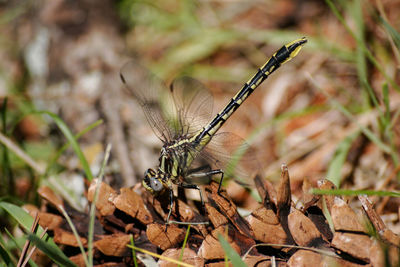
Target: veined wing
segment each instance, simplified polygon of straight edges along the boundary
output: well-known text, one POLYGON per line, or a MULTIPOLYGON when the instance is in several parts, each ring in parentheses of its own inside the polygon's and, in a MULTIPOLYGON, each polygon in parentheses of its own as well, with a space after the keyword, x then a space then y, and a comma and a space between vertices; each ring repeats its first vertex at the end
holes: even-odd
MULTIPOLYGON (((189 154, 194 155, 195 159, 193 163, 190 167, 191 169, 195 169, 205 165, 206 164, 210 165, 211 169, 222 169, 224 172, 224 178, 232 178, 240 184, 249 186, 253 184, 253 176, 261 169, 254 150, 241 137, 229 132, 222 132, 214 135, 209 143, 202 150, 198 151, 193 147, 188 147, 189 154)), ((195 178, 198 180, 186 180, 190 183, 204 184, 209 183, 211 177, 205 177, 201 178, 195 178)))
POLYGON ((207 88, 199 81, 190 77, 180 77, 175 80, 170 87, 176 110, 176 115, 178 119, 174 128, 179 130, 182 132, 177 132, 178 136, 186 135, 190 137, 196 133, 205 125, 210 121, 213 107, 213 99, 207 88))
POLYGON ((189 77, 182 77, 175 80, 172 84, 169 90, 161 80, 145 68, 135 61, 130 61, 123 66, 120 73, 122 81, 126 86, 126 92, 134 97, 141 106, 148 121, 156 135, 165 143, 183 137, 192 135, 208 122, 212 113, 213 100, 211 95, 201 82, 189 77))
POLYGON ((230 132, 222 132, 214 135, 209 143, 202 152, 200 156, 210 158, 215 167, 213 167, 223 169, 226 178, 232 178, 237 182, 243 185, 252 185, 254 175, 262 169, 258 161, 255 150, 242 138, 235 134, 230 132))
POLYGON ((136 61, 132 60, 125 64, 121 69, 120 74, 122 81, 125 85, 125 92, 134 97, 141 106, 148 122, 154 132, 164 143, 169 141, 175 136, 174 129, 170 126, 173 119, 170 112, 165 109, 167 108, 171 102, 169 93, 163 82, 145 68, 140 65, 136 61))

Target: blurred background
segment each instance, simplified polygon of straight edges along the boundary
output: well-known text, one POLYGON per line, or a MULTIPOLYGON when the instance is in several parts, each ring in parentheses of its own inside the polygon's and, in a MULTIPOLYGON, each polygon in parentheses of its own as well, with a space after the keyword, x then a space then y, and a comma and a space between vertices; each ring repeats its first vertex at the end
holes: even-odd
MULTIPOLYGON (((303 180, 308 179, 314 186, 319 179, 328 178, 341 188, 383 190, 399 190, 399 115, 400 97, 399 92, 400 2, 395 0, 298 1, 292 0, 247 1, 233 0, 96 1, 44 0, 4 1, 0 2, 0 93, 2 146, 0 153, 1 166, 0 197, 17 203, 38 202, 36 188, 42 184, 50 185, 72 201, 78 201, 84 190, 84 177, 88 177, 87 166, 95 176, 99 170, 106 144, 113 144, 112 156, 107 168, 107 182, 116 188, 133 185, 141 180, 144 170, 157 164, 161 143, 152 132, 139 107, 121 95, 120 67, 133 57, 169 84, 176 76, 189 75, 204 83, 214 97, 214 113, 218 112, 265 61, 284 44, 305 36, 309 41, 298 56, 271 76, 226 123, 223 130, 233 132, 245 139, 254 149, 261 167, 260 176, 273 182, 279 181, 281 163, 288 164, 295 201, 296 190, 300 192, 303 180), (71 138, 77 141, 88 163, 86 167, 77 151, 67 145, 71 138)), ((399 225, 399 199, 387 198, 379 202, 378 210, 386 212, 389 226, 399 225)))

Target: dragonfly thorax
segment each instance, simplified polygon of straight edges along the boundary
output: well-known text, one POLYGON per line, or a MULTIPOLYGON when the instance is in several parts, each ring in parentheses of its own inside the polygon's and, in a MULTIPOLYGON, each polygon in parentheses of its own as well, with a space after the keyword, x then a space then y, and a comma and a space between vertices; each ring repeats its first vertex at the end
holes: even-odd
POLYGON ((172 179, 173 184, 178 180, 180 176, 185 176, 188 169, 190 169, 191 163, 193 162, 195 155, 193 147, 193 142, 189 139, 184 139, 175 141, 171 144, 164 145, 161 150, 159 161, 159 172, 163 173, 167 179, 172 179))

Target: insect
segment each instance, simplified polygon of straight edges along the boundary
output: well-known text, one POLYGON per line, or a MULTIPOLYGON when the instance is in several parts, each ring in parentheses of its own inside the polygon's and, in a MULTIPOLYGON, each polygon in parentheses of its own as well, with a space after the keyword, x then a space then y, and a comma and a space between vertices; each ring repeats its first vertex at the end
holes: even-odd
POLYGON ((186 188, 198 190, 204 208, 202 192, 196 181, 203 179, 207 180, 216 175, 220 175, 219 192, 225 171, 221 168, 211 168, 210 163, 218 163, 218 158, 210 156, 208 147, 212 147, 227 136, 216 132, 260 84, 273 72, 298 54, 303 45, 307 42, 306 38, 301 38, 293 41, 283 46, 276 52, 272 56, 240 90, 219 113, 210 120, 212 99, 207 90, 196 80, 186 77, 175 80, 169 90, 157 79, 134 61, 128 62, 121 70, 121 78, 126 87, 128 93, 134 96, 142 108, 146 117, 154 132, 163 143, 159 159, 159 165, 157 169, 148 169, 145 173, 142 185, 153 194, 159 194, 165 190, 169 190, 170 205, 166 223, 171 223, 170 218, 174 201, 173 184, 186 188))

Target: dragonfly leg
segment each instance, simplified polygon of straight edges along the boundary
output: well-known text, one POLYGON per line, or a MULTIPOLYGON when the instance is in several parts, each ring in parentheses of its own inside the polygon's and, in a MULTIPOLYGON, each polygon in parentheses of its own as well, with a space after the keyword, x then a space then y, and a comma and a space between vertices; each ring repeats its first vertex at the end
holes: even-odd
MULTIPOLYGON (((221 175, 219 183, 218 192, 219 193, 221 189, 222 182, 224 177, 224 171, 221 169, 217 169, 215 170, 211 170, 206 172, 196 173, 192 173, 188 176, 189 180, 191 178, 196 178, 210 176, 214 175, 219 174, 221 175)), ((201 169, 200 170, 205 168, 203 167, 201 167, 196 169, 195 170, 201 169)))
POLYGON ((219 181, 218 191, 217 191, 219 195, 221 188, 222 182, 224 177, 224 173, 223 170, 219 169, 220 170, 214 170, 215 173, 213 174, 221 174, 220 183, 219 181))
MULTIPOLYGON (((215 170, 211 170, 206 172, 196 173, 192 173, 188 176, 189 180, 191 178, 196 178, 210 176, 214 175, 219 174, 221 175, 219 183, 218 192, 219 194, 221 187, 224 176, 224 173, 222 169, 217 169, 215 170)), ((206 167, 202 167, 198 168, 193 170, 201 170, 205 168, 206 167)), ((201 191, 202 190, 198 189, 200 191, 200 195, 201 195, 201 191)), ((189 188, 194 188, 192 187, 186 187, 189 188)), ((203 205, 203 201, 202 199, 202 203, 203 205)), ((190 185, 192 186, 191 183, 190 185)))
MULTIPOLYGON (((171 216, 174 203, 174 197, 172 188, 170 188, 170 207, 167 218, 165 232, 167 231, 167 228, 169 224, 178 224, 187 225, 191 224, 196 225, 205 224, 209 224, 209 222, 183 222, 172 220, 170 220, 170 216, 171 216)), ((179 186, 190 189, 195 189, 199 190, 202 204, 204 209, 204 204, 201 190, 200 190, 199 186, 191 184, 183 183, 182 182, 179 186)))
MULTIPOLYGON (((174 201, 173 199, 174 195, 173 197, 173 192, 172 188, 169 189, 170 197, 170 206, 166 222, 166 226, 167 225, 170 223, 170 215, 171 217, 174 201)), ((166 228, 165 232, 167 230, 167 226, 166 228)))
POLYGON ((187 189, 195 189, 199 191, 200 196, 201 200, 201 204, 204 209, 204 202, 202 192, 199 186, 198 185, 183 183, 181 183, 180 186, 187 189))
POLYGON ((202 172, 202 171, 207 170, 206 173, 207 176, 207 174, 211 169, 212 168, 208 165, 202 165, 202 166, 195 168, 191 169, 188 171, 188 175, 191 176, 193 174, 199 174, 200 176, 204 176, 202 175, 206 172, 202 172))

